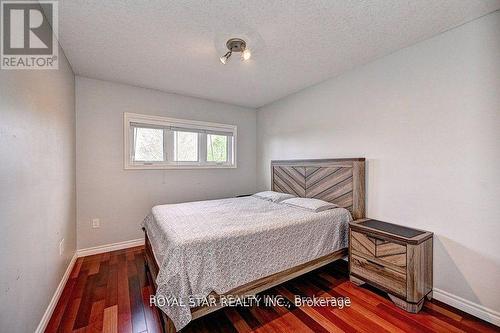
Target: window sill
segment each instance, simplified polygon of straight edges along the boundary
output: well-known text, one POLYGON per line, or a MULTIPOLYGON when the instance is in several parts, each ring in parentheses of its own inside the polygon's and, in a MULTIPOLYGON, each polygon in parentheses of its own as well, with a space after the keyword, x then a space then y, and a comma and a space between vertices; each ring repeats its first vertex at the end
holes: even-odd
POLYGON ((159 170, 164 169, 169 170, 196 169, 233 169, 237 168, 237 165, 128 165, 124 167, 124 170, 159 170))

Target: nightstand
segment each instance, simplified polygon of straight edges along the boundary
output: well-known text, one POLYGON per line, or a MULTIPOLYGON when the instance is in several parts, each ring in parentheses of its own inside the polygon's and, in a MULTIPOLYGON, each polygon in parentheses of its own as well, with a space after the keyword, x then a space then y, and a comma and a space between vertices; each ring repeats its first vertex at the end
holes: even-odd
POLYGON ((351 282, 359 285, 366 283, 387 292, 391 300, 399 307, 409 312, 416 313, 421 310, 426 296, 430 301, 432 297, 433 269, 433 233, 371 219, 362 219, 350 223, 349 234, 349 272, 351 282))

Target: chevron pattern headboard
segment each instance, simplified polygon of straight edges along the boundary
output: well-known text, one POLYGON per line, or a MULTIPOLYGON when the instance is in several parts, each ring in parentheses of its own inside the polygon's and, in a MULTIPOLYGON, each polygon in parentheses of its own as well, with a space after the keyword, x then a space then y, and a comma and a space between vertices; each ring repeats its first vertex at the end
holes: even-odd
POLYGON ((295 160, 271 161, 272 190, 285 193, 289 193, 301 197, 315 198, 334 203, 349 210, 355 220, 365 217, 365 158, 353 158, 351 159, 329 159, 307 160, 295 160))

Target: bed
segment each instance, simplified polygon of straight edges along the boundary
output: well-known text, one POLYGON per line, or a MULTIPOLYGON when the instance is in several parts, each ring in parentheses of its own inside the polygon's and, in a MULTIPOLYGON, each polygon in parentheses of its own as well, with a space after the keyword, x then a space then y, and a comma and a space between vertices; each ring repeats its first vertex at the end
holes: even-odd
POLYGON ((271 161, 271 190, 292 194, 298 197, 317 198, 336 204, 337 208, 316 213, 304 209, 265 200, 253 196, 155 206, 144 222, 146 263, 157 295, 161 295, 167 303, 158 304, 165 332, 175 332, 191 321, 219 309, 222 305, 218 303, 208 305, 199 301, 209 296, 213 299, 219 299, 227 295, 247 297, 253 295, 341 258, 347 254, 348 221, 364 217, 364 158, 350 159, 271 161))

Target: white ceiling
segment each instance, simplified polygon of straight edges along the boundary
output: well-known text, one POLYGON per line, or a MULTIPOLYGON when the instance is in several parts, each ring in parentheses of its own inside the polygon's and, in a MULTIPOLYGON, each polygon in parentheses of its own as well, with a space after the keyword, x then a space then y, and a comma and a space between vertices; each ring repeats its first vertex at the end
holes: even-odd
POLYGON ((59 34, 61 44, 75 72, 83 76, 119 82, 251 107, 259 107, 357 66, 481 16, 500 8, 500 0, 380 0, 365 1, 329 0, 289 1, 255 0, 249 1, 209 0, 172 1, 158 0, 147 1, 135 0, 65 0, 59 2, 59 34), (219 63, 218 57, 225 53, 225 41, 232 37, 244 37, 253 53, 252 59, 244 63, 234 56, 226 66, 219 63))

